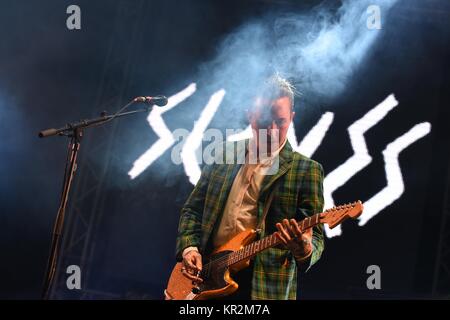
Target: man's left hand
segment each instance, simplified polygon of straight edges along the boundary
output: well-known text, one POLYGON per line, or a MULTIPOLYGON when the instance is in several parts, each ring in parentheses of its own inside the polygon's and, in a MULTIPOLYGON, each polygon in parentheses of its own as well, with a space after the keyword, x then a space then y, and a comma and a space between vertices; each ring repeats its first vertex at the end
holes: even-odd
POLYGON ((289 219, 284 219, 281 223, 277 223, 276 226, 278 230, 277 235, 286 247, 291 251, 294 256, 296 260, 303 260, 310 256, 312 252, 312 228, 309 229, 302 233, 298 224, 295 219, 287 220, 289 219))

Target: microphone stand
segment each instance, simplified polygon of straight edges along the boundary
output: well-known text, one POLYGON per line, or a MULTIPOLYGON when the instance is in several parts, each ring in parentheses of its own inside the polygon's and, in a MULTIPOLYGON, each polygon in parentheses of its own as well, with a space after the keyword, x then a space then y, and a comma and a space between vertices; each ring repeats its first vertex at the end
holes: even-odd
POLYGON ((45 280, 43 288, 43 299, 49 299, 51 289, 53 284, 57 266, 60 242, 62 234, 68 197, 71 186, 77 166, 77 158, 83 134, 83 130, 87 128, 102 125, 116 118, 143 112, 149 112, 152 108, 154 104, 150 104, 145 108, 127 112, 121 112, 134 103, 141 101, 136 98, 131 101, 117 112, 112 115, 107 115, 103 111, 100 117, 88 120, 83 120, 79 122, 66 124, 66 126, 58 129, 47 129, 39 132, 39 137, 43 138, 57 135, 66 136, 70 138, 64 176, 59 208, 56 217, 53 228, 49 259, 47 265, 45 280))

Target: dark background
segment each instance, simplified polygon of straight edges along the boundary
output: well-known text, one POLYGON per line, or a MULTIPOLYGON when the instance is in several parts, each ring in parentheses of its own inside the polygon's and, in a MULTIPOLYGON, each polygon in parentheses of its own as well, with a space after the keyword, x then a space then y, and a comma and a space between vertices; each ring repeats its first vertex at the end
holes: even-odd
MULTIPOLYGON (((0 156, 0 242, 2 255, 0 271, 0 297, 8 299, 36 299, 40 297, 54 220, 58 206, 67 142, 62 136, 39 140, 36 133, 44 128, 61 126, 70 121, 97 116, 103 109, 112 113, 134 96, 158 94, 172 95, 198 79, 203 64, 214 58, 224 37, 250 19, 256 19, 268 13, 308 11, 322 1, 118 1, 16 1, 0 0, 0 156), (72 32, 66 28, 66 7, 71 4, 78 4, 82 11, 82 30, 72 32)), ((364 136, 373 161, 333 194, 336 204, 356 199, 367 200, 386 185, 382 152, 386 145, 418 123, 431 122, 432 132, 403 151, 399 158, 405 185, 404 195, 360 228, 353 220, 343 225, 343 236, 326 240, 326 249, 318 264, 299 279, 301 298, 426 298, 443 296, 436 288, 438 256, 449 160, 449 92, 448 88, 450 4, 446 1, 413 1, 399 0, 390 11, 389 21, 361 65, 352 75, 344 91, 332 100, 297 104, 296 134, 299 142, 326 110, 336 113, 333 124, 313 158, 323 164, 326 173, 334 169, 353 154, 346 128, 393 92, 400 104, 364 136), (373 264, 379 265, 382 272, 382 290, 366 289, 366 267, 373 264)), ((78 169, 67 215, 60 266, 52 298, 98 299, 111 298, 160 299, 174 261, 174 248, 179 211, 192 188, 181 166, 172 165, 169 150, 133 181, 126 175, 133 163, 157 138, 143 116, 135 116, 98 128, 88 130, 82 143, 78 169), (82 269, 82 291, 68 291, 65 286, 65 265, 78 264, 82 269)), ((164 119, 171 130, 182 127, 190 130, 213 91, 220 89, 206 86, 201 79, 197 84, 200 89, 189 101, 165 114, 164 119)), ((214 117, 211 127, 228 111, 225 103, 214 117)), ((338 8, 341 2, 327 1, 338 8)))

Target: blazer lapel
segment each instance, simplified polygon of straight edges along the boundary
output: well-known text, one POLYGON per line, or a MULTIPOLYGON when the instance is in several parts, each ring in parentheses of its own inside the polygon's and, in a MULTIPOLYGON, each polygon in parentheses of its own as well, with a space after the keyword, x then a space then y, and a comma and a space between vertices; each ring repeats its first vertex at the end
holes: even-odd
MULTIPOLYGON (((278 155, 278 168, 273 175, 268 175, 264 178, 259 196, 259 204, 264 206, 266 203, 266 201, 270 187, 274 184, 274 182, 284 175, 291 167, 292 157, 293 159, 293 153, 292 148, 288 140, 285 145, 278 155)), ((260 220, 263 212, 262 207, 261 210, 258 210, 258 220, 260 220)))
MULTIPOLYGON (((224 150, 223 164, 219 165, 218 169, 214 173, 212 179, 212 183, 221 184, 217 189, 221 191, 216 194, 210 195, 215 199, 208 199, 208 201, 215 204, 209 216, 205 231, 204 232, 204 245, 206 245, 210 236, 218 226, 219 223, 234 180, 242 164, 238 159, 245 159, 245 155, 248 141, 245 141, 245 144, 233 142, 233 154, 234 158, 231 164, 226 163, 225 155, 228 150, 224 150), (220 177, 220 179, 216 178, 220 177)), ((230 143, 225 146, 230 148, 230 143)))

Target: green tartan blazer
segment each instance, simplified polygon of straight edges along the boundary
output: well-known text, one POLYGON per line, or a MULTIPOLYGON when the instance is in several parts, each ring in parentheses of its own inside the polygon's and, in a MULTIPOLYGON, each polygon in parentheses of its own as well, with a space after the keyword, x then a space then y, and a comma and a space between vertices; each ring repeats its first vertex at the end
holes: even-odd
MULTIPOLYGON (((236 142, 227 142, 223 145, 226 151, 218 157, 229 163, 204 165, 200 178, 182 209, 180 218, 176 243, 176 257, 180 262, 183 250, 190 246, 197 246, 201 254, 207 254, 211 252, 211 236, 220 223, 220 219, 235 177, 240 168, 241 164, 236 164, 236 160, 245 155, 248 143, 248 139, 244 144, 236 142), (232 150, 232 161, 230 161, 230 150, 232 150)), ((258 224, 263 216, 263 209, 270 193, 274 193, 260 236, 263 237, 276 231, 275 223, 285 219, 293 218, 300 220, 306 217, 323 211, 323 169, 320 164, 292 150, 291 146, 288 141, 279 154, 279 166, 275 174, 264 177, 258 200, 258 224)), ((279 300, 296 299, 297 285, 297 264, 289 250, 277 247, 265 250, 255 257, 251 293, 252 299, 274 299, 279 300)), ((313 252, 310 259, 308 269, 319 260, 324 248, 323 226, 319 225, 313 228, 313 252)))

